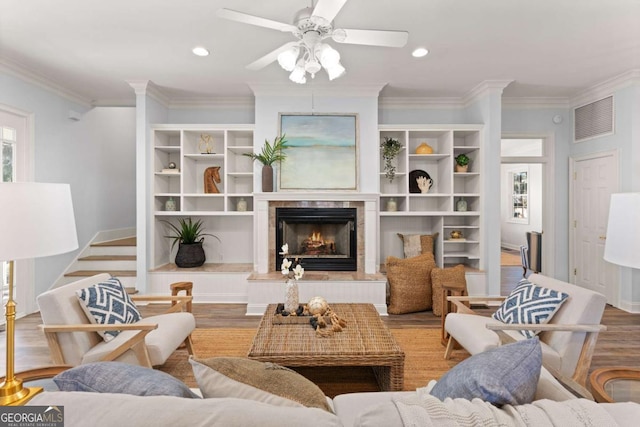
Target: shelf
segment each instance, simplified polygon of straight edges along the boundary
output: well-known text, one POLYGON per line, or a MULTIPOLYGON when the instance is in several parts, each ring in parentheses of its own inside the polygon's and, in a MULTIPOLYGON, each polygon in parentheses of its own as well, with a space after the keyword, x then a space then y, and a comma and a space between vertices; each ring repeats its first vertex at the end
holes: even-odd
POLYGON ((444 244, 477 244, 480 242, 476 240, 461 239, 443 239, 444 244))
POLYGON ((186 158, 193 159, 197 161, 204 160, 220 160, 224 159, 224 155, 223 154, 219 154, 215 153, 217 154, 184 154, 183 158, 186 158))
POLYGON ((237 154, 252 153, 253 153, 253 146, 229 146, 228 145, 227 150, 237 154))
POLYGON ((155 175, 159 176, 178 177, 181 175, 181 172, 154 172, 155 175))
POLYGON ((449 252, 443 254, 443 258, 464 258, 476 260, 479 259, 479 256, 466 252, 449 252))
POLYGON ((409 160, 419 159, 420 160, 439 160, 451 157, 449 154, 409 154, 409 160))
POLYGON ((253 172, 231 172, 227 173, 228 178, 229 177, 241 177, 239 178, 246 177, 251 177, 253 176, 253 172))
POLYGON ((179 146, 155 146, 154 148, 155 150, 164 152, 169 153, 179 153, 181 149, 179 146))
POLYGON ((481 228, 479 226, 467 225, 450 225, 446 224, 442 226, 444 227, 442 228, 461 229, 477 229, 481 228))

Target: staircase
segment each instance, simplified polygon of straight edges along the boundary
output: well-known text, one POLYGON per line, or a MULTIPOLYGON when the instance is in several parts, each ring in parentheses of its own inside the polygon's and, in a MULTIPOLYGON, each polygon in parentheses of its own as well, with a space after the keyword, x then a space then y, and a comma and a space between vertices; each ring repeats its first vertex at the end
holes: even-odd
POLYGON ((75 261, 64 275, 61 284, 69 283, 79 279, 92 276, 96 274, 106 272, 119 279, 126 288, 129 293, 136 293, 136 237, 128 237, 119 239, 95 243, 90 244, 80 257, 75 261))

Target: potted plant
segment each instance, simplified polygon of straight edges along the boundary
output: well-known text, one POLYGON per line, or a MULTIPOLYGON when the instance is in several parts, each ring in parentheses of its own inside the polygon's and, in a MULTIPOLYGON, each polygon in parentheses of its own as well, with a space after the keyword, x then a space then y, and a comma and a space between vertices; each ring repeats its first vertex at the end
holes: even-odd
POLYGON ((263 164, 262 173, 262 192, 273 192, 273 163, 284 160, 286 156, 282 150, 287 149, 285 135, 284 135, 275 138, 273 145, 265 138, 265 142, 260 153, 244 153, 244 155, 250 157, 254 160, 257 160, 263 164))
POLYGON ((392 182, 395 176, 396 169, 396 165, 394 161, 393 161, 397 156, 403 147, 398 140, 393 138, 385 137, 384 140, 380 144, 382 155, 384 162, 385 177, 391 182, 392 182))
POLYGON ((469 161, 470 161, 469 157, 465 154, 462 153, 455 157, 456 167, 456 172, 466 172, 468 171, 469 161))
POLYGON ((198 267, 204 264, 206 258, 203 246, 204 236, 210 236, 216 238, 220 243, 220 239, 215 235, 203 232, 203 225, 202 220, 194 221, 190 218, 182 218, 178 219, 179 227, 167 221, 163 221, 168 224, 174 234, 165 236, 173 240, 171 247, 172 251, 176 244, 179 245, 175 260, 175 264, 179 267, 184 268, 198 267))

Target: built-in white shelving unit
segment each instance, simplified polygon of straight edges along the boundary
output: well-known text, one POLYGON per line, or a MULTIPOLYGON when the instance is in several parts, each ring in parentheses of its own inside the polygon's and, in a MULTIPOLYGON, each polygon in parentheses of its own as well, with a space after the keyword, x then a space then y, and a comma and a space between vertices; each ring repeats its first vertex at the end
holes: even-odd
POLYGON ((482 165, 481 158, 481 126, 469 125, 436 126, 424 125, 380 125, 379 130, 380 142, 389 137, 396 139, 404 146, 398 157, 397 172, 393 181, 386 179, 382 157, 380 161, 380 265, 384 264, 388 255, 398 256, 402 254, 402 244, 396 233, 438 234, 435 246, 436 263, 442 267, 463 263, 471 270, 483 269, 481 215, 482 211, 481 194, 482 165), (410 173, 417 170, 426 172, 434 182, 428 193, 410 193, 410 173), (463 152, 470 158, 469 172, 455 172, 455 157, 463 152), (416 147, 425 142, 433 148, 433 154, 416 154, 416 147), (455 230, 461 231, 464 239, 452 239, 450 233, 455 230), (388 202, 393 199, 396 206, 396 211, 387 210, 388 202), (459 210, 460 201, 466 202, 466 211, 459 210))

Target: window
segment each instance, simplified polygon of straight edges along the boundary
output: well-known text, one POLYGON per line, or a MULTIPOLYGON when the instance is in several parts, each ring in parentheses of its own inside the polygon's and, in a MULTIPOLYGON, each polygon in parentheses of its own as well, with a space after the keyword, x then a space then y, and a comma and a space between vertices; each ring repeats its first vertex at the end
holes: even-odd
POLYGON ((511 172, 510 175, 512 194, 511 211, 510 222, 525 223, 529 223, 529 209, 528 178, 528 171, 526 170, 511 172))

